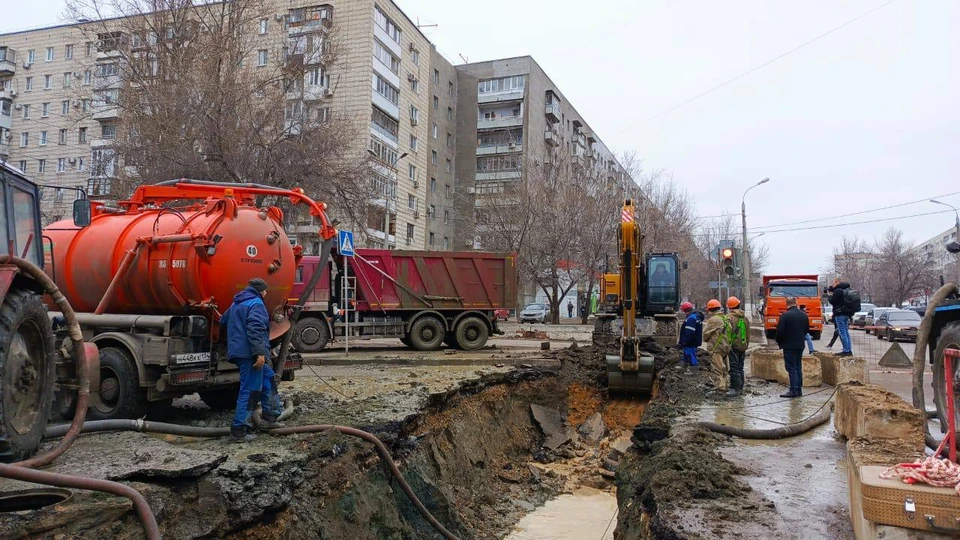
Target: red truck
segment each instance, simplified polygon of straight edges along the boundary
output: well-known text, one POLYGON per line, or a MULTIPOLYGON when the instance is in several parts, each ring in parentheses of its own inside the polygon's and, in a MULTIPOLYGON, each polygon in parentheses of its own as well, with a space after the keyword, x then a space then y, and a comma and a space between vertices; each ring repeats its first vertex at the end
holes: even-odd
POLYGON ((764 315, 764 326, 767 339, 775 339, 780 314, 786 311, 786 297, 791 296, 796 298, 798 305, 805 306, 810 322, 810 334, 813 339, 820 339, 823 327, 823 312, 817 275, 768 275, 763 277, 764 315))
MULTIPOLYGON (((482 349, 491 334, 502 334, 497 325, 496 310, 515 308, 517 282, 514 254, 474 252, 407 251, 359 249, 353 258, 333 253, 294 328, 293 343, 300 352, 319 352, 331 340, 342 336, 348 326, 351 340, 384 337, 397 337, 407 346, 423 351, 437 350, 444 344, 466 350, 482 349)), ((304 278, 313 274, 320 257, 304 256, 300 263, 291 297, 298 297, 305 288, 304 278)))

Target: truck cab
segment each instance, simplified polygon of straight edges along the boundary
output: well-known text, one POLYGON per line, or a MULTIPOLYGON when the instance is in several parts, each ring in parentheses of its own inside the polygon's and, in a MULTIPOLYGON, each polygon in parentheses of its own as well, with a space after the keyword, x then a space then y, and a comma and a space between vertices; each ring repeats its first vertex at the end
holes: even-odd
POLYGON ((787 310, 786 297, 795 297, 798 305, 806 308, 806 312, 810 322, 810 333, 813 340, 821 337, 824 322, 822 304, 817 275, 770 275, 763 277, 763 285, 761 291, 764 301, 763 317, 765 332, 768 339, 775 339, 780 315, 787 310))

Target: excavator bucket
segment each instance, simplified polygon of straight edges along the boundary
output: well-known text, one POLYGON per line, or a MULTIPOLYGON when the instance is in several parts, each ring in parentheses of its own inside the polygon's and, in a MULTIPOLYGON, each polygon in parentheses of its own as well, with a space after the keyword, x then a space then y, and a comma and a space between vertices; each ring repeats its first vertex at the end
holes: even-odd
POLYGON ((605 355, 609 391, 614 392, 649 395, 652 390, 654 378, 654 357, 647 353, 639 353, 636 362, 624 363, 619 355, 605 355))

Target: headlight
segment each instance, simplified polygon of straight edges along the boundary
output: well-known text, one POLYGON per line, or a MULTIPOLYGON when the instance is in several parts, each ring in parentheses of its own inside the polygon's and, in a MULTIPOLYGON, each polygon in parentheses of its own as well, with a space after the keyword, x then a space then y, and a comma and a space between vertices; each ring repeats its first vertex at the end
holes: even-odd
POLYGON ((903 329, 899 327, 895 327, 891 329, 894 331, 900 331, 903 329))

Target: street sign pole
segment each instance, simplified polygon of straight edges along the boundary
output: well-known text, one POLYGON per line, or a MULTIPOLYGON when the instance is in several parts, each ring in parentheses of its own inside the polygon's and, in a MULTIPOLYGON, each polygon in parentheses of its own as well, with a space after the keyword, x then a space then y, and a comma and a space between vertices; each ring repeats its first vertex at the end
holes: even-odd
POLYGON ((352 231, 338 231, 338 237, 339 253, 344 259, 344 268, 341 297, 341 300, 344 304, 344 315, 345 313, 344 330, 345 358, 349 356, 349 326, 351 311, 350 303, 351 299, 348 295, 351 290, 349 286, 349 263, 348 258, 355 257, 353 235, 352 231))

